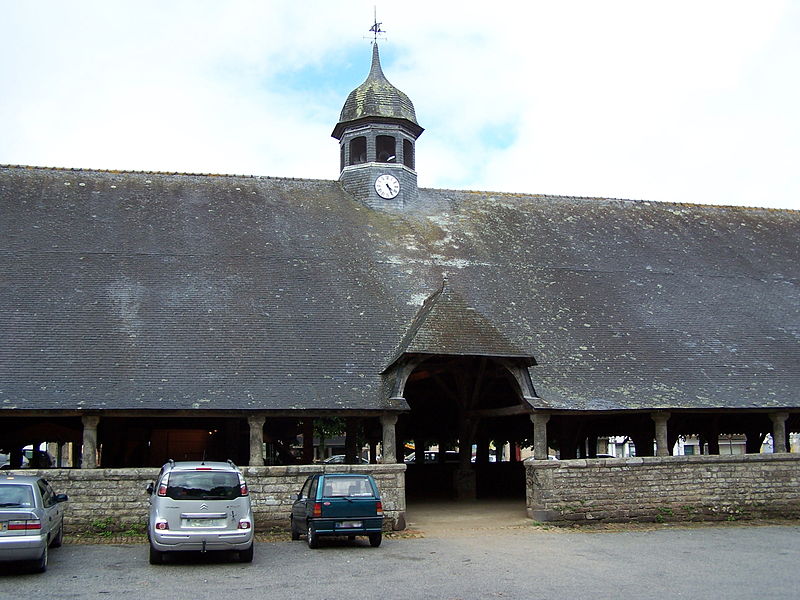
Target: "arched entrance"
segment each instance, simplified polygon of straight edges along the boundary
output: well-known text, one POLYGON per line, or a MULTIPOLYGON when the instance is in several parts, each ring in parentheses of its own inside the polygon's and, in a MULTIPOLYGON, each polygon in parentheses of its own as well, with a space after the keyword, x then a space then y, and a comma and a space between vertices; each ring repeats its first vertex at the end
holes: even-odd
POLYGON ((416 358, 405 382, 404 397, 411 410, 399 418, 397 426, 398 440, 402 444, 407 470, 406 479, 407 495, 410 500, 436 498, 467 499, 509 497, 524 498, 525 490, 521 448, 531 446, 532 428, 529 416, 531 410, 520 382, 529 382, 525 361, 487 356, 432 355, 416 358))

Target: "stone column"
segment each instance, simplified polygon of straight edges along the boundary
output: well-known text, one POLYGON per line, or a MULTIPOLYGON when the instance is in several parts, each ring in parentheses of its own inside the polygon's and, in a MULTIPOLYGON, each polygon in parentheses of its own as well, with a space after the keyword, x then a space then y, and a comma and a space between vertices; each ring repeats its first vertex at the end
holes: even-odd
POLYGON ((547 424, 550 418, 550 414, 545 412, 537 411, 530 415, 534 430, 534 459, 539 460, 548 460, 547 428, 547 424))
POLYGON ((787 452, 786 423, 788 416, 788 412, 779 412, 775 413, 770 413, 769 416, 773 425, 772 433, 773 441, 773 453, 783 453, 787 452))
POLYGON ((396 414, 387 414, 380 417, 382 428, 382 454, 381 463, 386 464, 397 463, 396 447, 397 445, 395 428, 398 418, 396 414))
POLYGON ((669 447, 668 438, 667 422, 670 417, 670 412, 659 411, 651 413, 651 417, 655 423, 656 447, 656 456, 671 456, 671 448, 669 447))
POLYGON ((265 417, 261 415, 248 416, 249 432, 249 443, 250 449, 249 466, 264 466, 263 448, 264 440, 263 428, 265 423, 265 417))
POLYGON ((650 417, 656 425, 656 456, 672 456, 672 450, 669 446, 669 437, 667 434, 667 421, 669 421, 670 414, 665 411, 660 411, 656 412, 650 413, 650 417))
POLYGON ((97 451, 97 429, 99 422, 99 417, 90 415, 82 415, 83 433, 82 458, 81 463, 81 468, 86 469, 92 469, 97 468, 97 463, 96 459, 97 451))

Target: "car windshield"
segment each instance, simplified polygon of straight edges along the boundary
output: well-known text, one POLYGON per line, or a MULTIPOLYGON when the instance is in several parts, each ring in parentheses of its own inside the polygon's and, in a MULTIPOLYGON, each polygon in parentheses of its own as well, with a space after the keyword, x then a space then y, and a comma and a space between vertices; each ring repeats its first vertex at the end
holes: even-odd
POLYGON ((30 485, 10 484, 5 485, 0 485, 0 508, 29 508, 34 506, 34 501, 32 489, 30 485))
POLYGON ((199 500, 232 499, 240 497, 241 491, 239 480, 237 473, 228 472, 192 471, 185 472, 174 471, 169 474, 167 496, 176 500, 199 500))
POLYGON ((346 477, 326 478, 324 484, 323 493, 323 497, 369 497, 373 496, 373 491, 368 478, 361 476, 353 476, 351 477, 346 477))

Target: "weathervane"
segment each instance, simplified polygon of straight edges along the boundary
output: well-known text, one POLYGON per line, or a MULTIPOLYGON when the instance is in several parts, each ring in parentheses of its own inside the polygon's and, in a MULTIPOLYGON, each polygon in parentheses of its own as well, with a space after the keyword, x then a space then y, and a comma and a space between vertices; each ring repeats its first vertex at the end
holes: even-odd
POLYGON ((382 23, 377 21, 377 10, 374 5, 374 22, 372 26, 369 31, 373 33, 373 38, 374 38, 373 42, 375 43, 379 37, 379 34, 383 34, 387 33, 383 30, 381 28, 382 23))

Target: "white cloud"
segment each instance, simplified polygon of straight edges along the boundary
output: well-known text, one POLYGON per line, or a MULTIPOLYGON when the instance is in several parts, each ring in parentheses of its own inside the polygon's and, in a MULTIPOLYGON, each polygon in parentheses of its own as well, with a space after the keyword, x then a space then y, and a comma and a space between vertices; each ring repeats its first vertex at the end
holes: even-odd
MULTIPOLYGON (((800 85, 796 76, 800 55, 800 10, 795 3, 765 2, 496 2, 465 11, 459 2, 380 2, 377 13, 388 33, 380 48, 388 78, 413 99, 424 133, 418 145, 417 165, 422 186, 793 207, 800 208, 800 116, 800 85)), ((336 178, 339 150, 330 135, 347 92, 365 78, 369 65, 368 28, 374 2, 58 2, 41 0, 35 3, 6 3, 0 29, 0 67, 0 162, 76 167, 247 173, 277 176, 336 178)))

